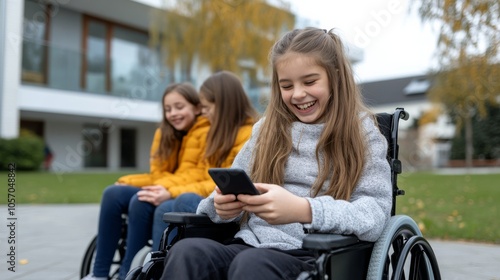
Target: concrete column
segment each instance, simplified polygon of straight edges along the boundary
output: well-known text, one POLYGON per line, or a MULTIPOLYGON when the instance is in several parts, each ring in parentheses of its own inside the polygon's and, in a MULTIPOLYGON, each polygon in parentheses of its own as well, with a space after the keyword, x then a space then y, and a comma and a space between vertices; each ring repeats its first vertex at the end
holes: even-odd
POLYGON ((21 80, 20 76, 21 68, 22 46, 22 32, 24 0, 2 0, 0 3, 0 138, 16 138, 19 134, 19 124, 20 114, 18 104, 18 98, 19 88, 21 80))
POLYGON ((120 166, 120 128, 117 126, 115 126, 114 129, 111 129, 108 134, 108 153, 107 157, 108 163, 108 169, 114 171, 119 170, 120 166))

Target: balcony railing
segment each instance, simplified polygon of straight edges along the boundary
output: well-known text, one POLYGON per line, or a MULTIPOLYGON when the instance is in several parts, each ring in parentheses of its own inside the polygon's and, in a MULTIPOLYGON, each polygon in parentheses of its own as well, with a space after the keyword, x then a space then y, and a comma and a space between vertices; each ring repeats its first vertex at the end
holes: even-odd
MULTIPOLYGON (((107 60, 103 57, 93 56, 86 56, 79 51, 33 41, 23 40, 22 69, 22 83, 42 87, 77 92, 83 94, 93 94, 123 97, 138 100, 160 101, 164 90, 169 83, 185 81, 187 77, 179 73, 173 73, 160 64, 161 59, 155 57, 147 59, 147 54, 141 53, 140 65, 136 62, 138 58, 133 58, 133 53, 128 56, 124 56, 114 60, 107 60), (143 61, 150 61, 149 65, 143 61)), ((268 89, 259 87, 257 83, 244 83, 251 87, 246 89, 250 99, 257 110, 263 112, 265 108, 268 89)), ((196 81, 191 82, 196 85, 196 81)))
POLYGON ((78 51, 32 41, 23 40, 22 69, 22 83, 41 87, 80 92, 86 94, 97 94, 155 101, 159 101, 167 85, 174 79, 166 68, 159 64, 160 59, 142 59, 140 64, 136 63, 137 59, 132 59, 133 55, 114 60, 99 59, 94 57, 90 59, 78 51), (147 63, 143 61, 153 61, 153 63, 147 63))

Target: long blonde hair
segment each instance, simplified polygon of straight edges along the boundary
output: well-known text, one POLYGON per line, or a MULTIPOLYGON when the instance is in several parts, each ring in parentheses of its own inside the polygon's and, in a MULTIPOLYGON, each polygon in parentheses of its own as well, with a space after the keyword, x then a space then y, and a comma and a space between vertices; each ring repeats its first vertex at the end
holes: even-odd
POLYGON ((264 114, 265 119, 262 124, 254 152, 254 159, 251 171, 252 180, 256 182, 263 182, 283 185, 286 161, 292 150, 291 128, 292 122, 299 121, 296 117, 287 107, 281 97, 276 65, 286 53, 291 52, 302 54, 313 59, 317 64, 325 69, 329 81, 331 94, 326 109, 323 113, 324 127, 316 148, 316 158, 319 168, 318 176, 313 184, 311 194, 317 196, 326 181, 331 179, 326 194, 338 199, 349 199, 362 173, 365 157, 365 145, 360 115, 373 116, 363 103, 360 91, 356 85, 350 63, 344 51, 344 47, 339 37, 333 32, 310 27, 303 29, 296 29, 285 34, 280 40, 276 42, 270 53, 270 60, 273 74, 271 88, 272 92, 269 103, 264 114))
POLYGON ((233 73, 228 71, 221 71, 212 75, 204 81, 200 89, 200 96, 202 96, 209 102, 215 104, 215 110, 209 131, 207 137, 207 144, 205 156, 208 160, 210 165, 220 167, 229 155, 233 147, 238 134, 239 128, 247 124, 253 124, 258 118, 258 114, 252 105, 247 95, 244 90, 241 82, 237 76, 233 73))

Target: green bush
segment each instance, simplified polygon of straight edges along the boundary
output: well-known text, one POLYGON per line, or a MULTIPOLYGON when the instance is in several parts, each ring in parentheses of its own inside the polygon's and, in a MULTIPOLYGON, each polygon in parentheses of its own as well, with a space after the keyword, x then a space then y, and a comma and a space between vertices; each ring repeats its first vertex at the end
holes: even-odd
POLYGON ((10 163, 14 163, 17 170, 39 170, 44 159, 44 142, 40 137, 32 135, 23 135, 18 138, 8 139, 0 139, 0 170, 6 170, 10 163))

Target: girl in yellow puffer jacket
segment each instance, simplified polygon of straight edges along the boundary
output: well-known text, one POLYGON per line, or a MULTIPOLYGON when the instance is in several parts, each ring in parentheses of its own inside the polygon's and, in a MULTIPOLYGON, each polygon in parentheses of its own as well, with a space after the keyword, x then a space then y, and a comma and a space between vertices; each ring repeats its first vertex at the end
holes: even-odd
POLYGON ((195 88, 187 83, 170 85, 165 91, 162 99, 163 115, 161 123, 155 134, 151 148, 150 163, 150 173, 129 175, 119 178, 115 184, 106 188, 102 196, 99 220, 96 255, 92 274, 83 279, 107 279, 121 233, 122 214, 128 214, 129 221, 128 230, 128 235, 134 242, 128 243, 125 257, 120 268, 120 279, 124 279, 129 269, 133 257, 140 249, 146 245, 151 236, 151 221, 155 205, 137 200, 137 193, 143 189, 154 187, 163 187, 162 183, 165 178, 173 178, 178 177, 182 174, 191 173, 189 177, 185 176, 185 181, 178 181, 183 183, 200 181, 204 179, 202 175, 205 169, 204 155, 206 143, 206 139, 210 126, 209 120, 201 115, 201 106, 199 96, 195 88), (140 244, 137 240, 146 240, 140 244), (140 225, 144 221, 145 225, 140 225))

